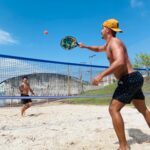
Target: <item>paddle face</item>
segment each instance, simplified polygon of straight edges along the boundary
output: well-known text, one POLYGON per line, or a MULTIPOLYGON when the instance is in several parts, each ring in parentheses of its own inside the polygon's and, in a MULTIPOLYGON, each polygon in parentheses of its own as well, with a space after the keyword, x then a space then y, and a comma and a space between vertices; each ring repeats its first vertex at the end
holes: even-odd
POLYGON ((71 36, 66 36, 66 37, 62 39, 60 43, 61 47, 67 50, 70 50, 78 46, 78 44, 76 38, 75 38, 71 36))

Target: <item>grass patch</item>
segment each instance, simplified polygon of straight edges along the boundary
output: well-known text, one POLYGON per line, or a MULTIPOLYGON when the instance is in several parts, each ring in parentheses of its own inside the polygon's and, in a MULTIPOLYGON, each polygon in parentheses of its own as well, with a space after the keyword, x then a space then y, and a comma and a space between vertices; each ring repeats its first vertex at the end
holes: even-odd
POLYGON ((104 98, 79 98, 67 99, 63 102, 65 103, 72 104, 80 104, 95 105, 108 105, 110 103, 111 97, 106 97, 104 98))
MULTIPOLYGON (((107 105, 109 104, 111 99, 113 98, 110 97, 102 97, 98 98, 73 98, 64 100, 64 103, 73 104, 82 104, 97 105, 107 105)), ((95 90, 91 90, 81 93, 81 96, 85 96, 83 95, 87 96, 87 95, 89 96, 94 95, 92 96, 97 95, 108 94, 112 94, 114 91, 117 85, 115 84, 117 83, 112 83, 114 84, 111 84, 102 88, 95 90)))
POLYGON ((95 90, 91 90, 81 93, 81 95, 94 95, 107 94, 112 94, 114 91, 117 85, 117 83, 112 83, 114 84, 111 84, 102 88, 95 90))
MULTIPOLYGON (((78 98, 68 99, 64 100, 64 103, 73 104, 83 104, 98 105, 109 105, 111 99, 112 99, 109 95, 108 97, 92 98, 78 98)), ((117 83, 112 83, 114 84, 111 84, 107 86, 106 86, 103 88, 101 88, 97 90, 91 90, 81 93, 81 96, 83 96, 86 95, 84 96, 90 95, 88 96, 94 95, 92 96, 96 95, 109 94, 113 94, 114 91, 117 86, 117 83)), ((143 92, 146 93, 150 93, 150 80, 148 80, 144 82, 143 88, 143 92)), ((150 96, 146 96, 145 98, 146 102, 146 103, 150 108, 150 96)))

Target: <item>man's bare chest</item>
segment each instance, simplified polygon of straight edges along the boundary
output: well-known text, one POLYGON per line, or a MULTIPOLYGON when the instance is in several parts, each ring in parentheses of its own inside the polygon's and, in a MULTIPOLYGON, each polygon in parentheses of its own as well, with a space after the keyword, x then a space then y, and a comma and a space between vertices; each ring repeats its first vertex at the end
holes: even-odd
POLYGON ((29 85, 27 84, 23 84, 23 88, 25 89, 29 89, 29 85))
POLYGON ((107 58, 110 62, 111 63, 112 63, 114 59, 113 58, 112 52, 110 48, 108 46, 106 49, 106 54, 107 58))

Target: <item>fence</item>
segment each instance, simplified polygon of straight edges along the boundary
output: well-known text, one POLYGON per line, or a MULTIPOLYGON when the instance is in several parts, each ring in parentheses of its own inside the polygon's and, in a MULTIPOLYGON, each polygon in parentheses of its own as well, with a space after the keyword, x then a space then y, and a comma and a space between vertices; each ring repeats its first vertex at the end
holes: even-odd
MULTIPOLYGON (((29 80, 31 88, 35 91, 35 96, 31 99, 48 99, 74 97, 86 97, 89 95, 80 95, 87 91, 92 90, 98 89, 115 82, 115 78, 112 75, 105 77, 104 82, 100 83, 99 86, 95 86, 91 85, 91 81, 93 77, 101 72, 108 67, 107 66, 103 66, 83 64, 72 63, 53 61, 37 59, 20 57, 4 55, 0 55, 0 95, 1 103, 5 100, 11 100, 15 101, 21 98, 20 96, 19 87, 21 83, 23 76, 27 76, 29 80)), ((140 69, 136 68, 142 73, 146 79, 150 70, 150 69, 140 69)), ((95 97, 95 95, 90 95, 91 97, 95 97)), ((106 93, 107 95, 107 90, 106 93)))

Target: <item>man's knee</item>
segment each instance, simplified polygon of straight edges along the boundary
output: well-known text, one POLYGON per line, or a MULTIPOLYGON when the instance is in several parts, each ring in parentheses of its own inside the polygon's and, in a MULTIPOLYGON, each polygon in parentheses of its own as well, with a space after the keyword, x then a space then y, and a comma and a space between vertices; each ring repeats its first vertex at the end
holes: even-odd
POLYGON ((28 102, 28 106, 31 107, 32 105, 31 101, 29 104, 28 102))
POLYGON ((143 114, 144 116, 145 112, 146 114, 147 108, 146 106, 135 106, 139 113, 143 114))
POLYGON ((112 115, 118 113, 120 110, 115 107, 110 105, 109 107, 109 111, 110 115, 112 115))
POLYGON ((24 104, 26 105, 22 106, 26 109, 28 108, 28 104, 24 104))
POLYGON ((32 103, 28 103, 23 106, 27 109, 30 107, 31 107, 32 103))
POLYGON ((140 113, 144 115, 145 116, 148 110, 147 108, 143 108, 141 109, 137 109, 139 112, 140 113))
POLYGON ((120 107, 118 107, 114 105, 110 105, 109 107, 109 111, 110 115, 117 114, 115 113, 120 113, 120 112, 122 108, 120 107))
POLYGON ((109 112, 111 116, 114 115, 118 113, 120 113, 120 111, 125 105, 125 104, 115 99, 113 99, 110 104, 109 108, 109 112))

